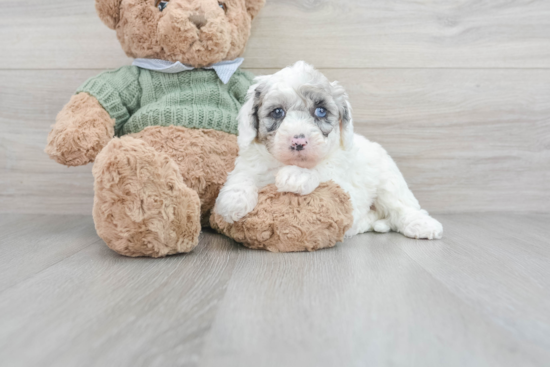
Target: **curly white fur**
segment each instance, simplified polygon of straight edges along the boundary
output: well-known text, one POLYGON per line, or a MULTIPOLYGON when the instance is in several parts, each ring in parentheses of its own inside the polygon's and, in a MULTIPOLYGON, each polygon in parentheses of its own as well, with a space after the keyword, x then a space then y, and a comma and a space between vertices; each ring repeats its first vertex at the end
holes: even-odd
POLYGON ((242 218, 256 206, 258 199, 258 188, 275 183, 279 191, 308 195, 322 182, 333 180, 350 196, 353 207, 354 226, 345 234, 349 236, 369 231, 386 232, 393 230, 412 238, 438 239, 442 237, 442 225, 421 208, 392 158, 380 145, 354 133, 350 106, 343 88, 335 82, 331 83, 320 73, 304 62, 298 62, 294 66, 286 68, 271 76, 258 77, 256 84, 249 90, 248 100, 239 113, 239 143, 240 149, 235 168, 230 174, 217 200, 215 209, 227 222, 232 223, 242 218), (319 106, 325 109, 326 117, 320 118, 316 116, 319 106), (296 137, 308 143, 296 150, 296 137), (279 119, 277 114, 273 114, 274 109, 283 109, 284 117, 279 119))

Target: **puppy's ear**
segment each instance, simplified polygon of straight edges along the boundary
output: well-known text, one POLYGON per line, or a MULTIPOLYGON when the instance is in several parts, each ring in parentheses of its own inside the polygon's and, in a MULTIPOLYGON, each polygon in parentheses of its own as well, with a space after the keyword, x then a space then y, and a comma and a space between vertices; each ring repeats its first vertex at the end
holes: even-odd
POLYGON ((245 0, 246 2, 246 7, 248 12, 251 16, 252 19, 254 19, 261 9, 265 4, 265 0, 245 0))
POLYGON ((344 150, 349 150, 353 145, 354 136, 354 132, 351 106, 348 99, 348 96, 343 87, 337 82, 331 83, 333 90, 333 95, 336 102, 338 106, 339 112, 340 124, 341 144, 344 150))
POLYGON ((247 100, 240 110, 238 117, 238 128, 239 134, 238 139, 238 143, 240 151, 245 151, 257 137, 259 124, 258 109, 260 104, 261 92, 259 88, 260 83, 250 86, 247 95, 247 100))
POLYGON ((122 0, 96 0, 95 2, 96 10, 101 20, 111 29, 115 29, 120 19, 120 7, 122 0))

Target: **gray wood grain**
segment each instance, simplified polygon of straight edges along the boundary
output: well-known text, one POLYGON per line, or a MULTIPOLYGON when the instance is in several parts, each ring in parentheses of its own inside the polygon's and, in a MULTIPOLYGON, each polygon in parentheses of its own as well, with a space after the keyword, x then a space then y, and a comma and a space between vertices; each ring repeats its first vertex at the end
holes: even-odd
MULTIPOLYGON (((359 70, 321 69, 331 79, 340 81, 348 91, 354 111, 356 131, 383 145, 395 159, 422 205, 429 210, 446 212, 503 210, 508 211, 548 211, 550 207, 550 94, 550 70, 443 70, 439 69, 359 70)), ((76 88, 89 77, 98 74, 97 70, 23 71, 0 71, 0 123, 3 127, 0 144, 0 212, 90 214, 93 200, 93 180, 90 167, 66 168, 49 159, 43 152, 47 135, 56 115, 76 88)), ((251 69, 258 74, 272 73, 276 69, 251 69)))
MULTIPOLYGON (((102 243, 97 243, 49 267, 40 273, 0 293, 0 352, 3 364, 11 366, 169 366, 193 365, 199 357, 204 336, 208 332, 236 259, 235 246, 226 238, 205 232, 201 238, 201 245, 192 254, 176 256, 165 259, 142 259, 124 258, 113 253, 102 243)), ((11 261, 26 269, 26 256, 17 254, 11 261)), ((57 217, 58 224, 64 223, 65 217, 57 217)), ((23 243, 27 236, 19 236, 23 243)), ((89 216, 88 225, 94 226, 89 216)), ((29 229, 34 227, 27 223, 29 229)))
POLYGON ((12 215, 12 218, 0 218, 0 250, 2 254, 0 258, 0 292, 25 280, 35 274, 95 243, 102 242, 96 234, 94 226, 90 221, 89 216, 66 216, 62 217, 47 215, 12 215), (24 258, 24 265, 20 264, 24 258), (26 238, 22 242, 21 238, 26 238))
MULTIPOLYGON (((550 332, 550 297, 548 280, 550 262, 547 236, 550 227, 532 223, 531 217, 505 214, 463 214, 441 216, 446 235, 442 241, 412 241, 396 234, 358 236, 333 250, 307 254, 289 254, 284 258, 251 252, 242 253, 247 256, 238 262, 207 346, 204 365, 217 366, 224 360, 231 360, 230 366, 251 365, 273 366, 297 364, 301 366, 338 365, 407 365, 430 366, 545 365, 549 358, 550 332), (254 283, 249 279, 269 279, 270 283, 254 283), (271 353, 265 354, 266 344, 271 353), (275 276, 276 269, 284 269, 275 276)), ((549 215, 537 215, 541 222, 550 223, 549 215)))
MULTIPOLYGON (((467 0, 458 2, 349 0, 269 0, 254 24, 252 35, 245 55, 247 68, 281 68, 302 58, 323 68, 424 67, 489 67, 546 68, 550 66, 550 3, 544 0, 528 1, 483 1, 467 0)), ((112 68, 131 62, 121 50, 114 33, 101 23, 95 12, 92 0, 62 0, 54 1, 32 0, 22 1, 0 0, 0 48, 3 53, 0 63, 1 69, 112 68)))
POLYGON ((527 343, 542 350, 550 350, 550 298, 543 295, 550 295, 550 288, 548 248, 548 231, 550 219, 547 215, 540 216, 546 224, 545 229, 531 219, 531 215, 519 216, 497 213, 484 216, 468 214, 453 215, 452 220, 443 221, 446 232, 445 246, 439 246, 437 255, 433 253, 433 246, 424 241, 414 244, 399 238, 396 244, 427 271, 468 304, 473 307, 485 317, 527 343))
MULTIPOLYGON (((5 263, 17 264, 28 277, 0 291, 0 364, 8 366, 280 366, 477 366, 546 366, 550 356, 550 282, 549 214, 484 213, 438 215, 446 230, 442 241, 421 241, 408 239, 398 234, 365 234, 346 241, 334 248, 313 253, 277 254, 246 249, 221 236, 208 232, 203 233, 199 246, 193 253, 164 259, 131 259, 118 256, 101 243, 93 243, 53 263, 45 255, 41 272, 35 272, 38 262, 27 262, 33 248, 46 254, 34 240, 40 233, 44 243, 56 242, 63 232, 76 239, 90 238, 91 217, 70 218, 65 216, 0 215, 1 244, 5 263), (26 247, 26 251, 4 251, 18 245, 26 247), (9 246, 2 241, 10 238, 9 246)), ((65 248, 68 241, 62 240, 59 246, 65 248)))

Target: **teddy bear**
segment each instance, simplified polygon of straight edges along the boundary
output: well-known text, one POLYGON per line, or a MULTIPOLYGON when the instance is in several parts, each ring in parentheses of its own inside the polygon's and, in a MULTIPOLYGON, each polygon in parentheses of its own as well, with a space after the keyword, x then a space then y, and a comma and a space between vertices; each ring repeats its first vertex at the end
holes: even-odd
POLYGON ((133 64, 92 77, 81 86, 58 115, 47 140, 46 154, 59 163, 68 166, 79 166, 93 162, 94 190, 93 217, 97 233, 111 249, 122 255, 157 257, 190 252, 197 246, 201 228, 209 226, 249 247, 279 252, 296 251, 310 251, 332 246, 343 238, 352 221, 349 197, 335 183, 325 183, 310 195, 301 197, 290 193, 280 193, 272 186, 261 189, 257 208, 237 223, 228 224, 212 213, 216 198, 234 164, 238 152, 237 135, 237 115, 255 78, 251 73, 241 70, 242 54, 251 32, 251 22, 263 6, 264 0, 96 0, 96 10, 102 21, 115 32, 125 53, 135 59, 133 64))

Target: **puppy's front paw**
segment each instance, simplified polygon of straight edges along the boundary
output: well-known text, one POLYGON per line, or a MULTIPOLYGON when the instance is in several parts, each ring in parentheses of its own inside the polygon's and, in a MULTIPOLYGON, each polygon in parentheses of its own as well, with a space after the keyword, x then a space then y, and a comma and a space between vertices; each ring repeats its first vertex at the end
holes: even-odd
POLYGON ((258 193, 257 188, 247 187, 240 188, 222 189, 216 201, 215 212, 221 216, 228 223, 232 223, 241 219, 254 209, 258 201, 258 193))
POLYGON ((320 179, 316 171, 311 170, 295 166, 286 166, 280 169, 276 177, 276 186, 279 192, 289 192, 303 195, 307 195, 313 192, 320 184, 320 179))
POLYGON ((403 230, 403 234, 408 237, 418 239, 441 239, 443 232, 443 228, 440 222, 428 215, 423 213, 419 213, 410 219, 405 226, 403 230))

